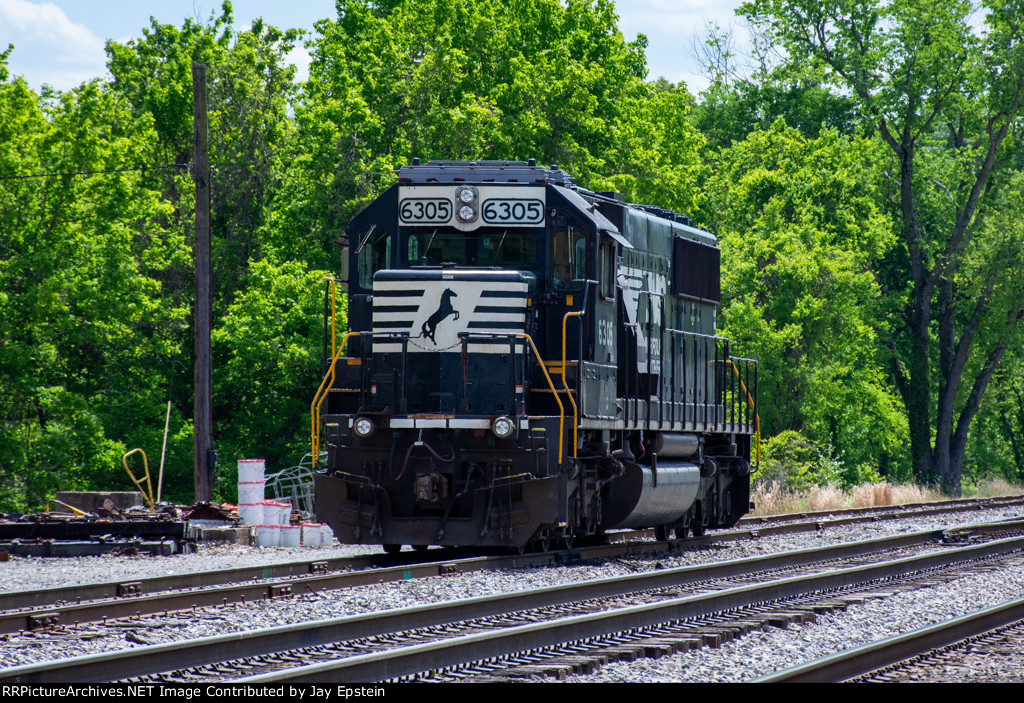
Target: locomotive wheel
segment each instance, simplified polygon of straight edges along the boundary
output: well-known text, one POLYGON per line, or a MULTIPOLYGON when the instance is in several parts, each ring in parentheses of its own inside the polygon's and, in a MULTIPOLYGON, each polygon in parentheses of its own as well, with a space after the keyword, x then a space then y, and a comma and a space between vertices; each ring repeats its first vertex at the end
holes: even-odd
POLYGON ((655 526, 655 534, 656 540, 661 541, 668 541, 671 537, 671 530, 670 526, 665 525, 655 526))
POLYGON ((400 544, 382 544, 385 553, 391 555, 399 553, 401 551, 402 545, 400 544))
POLYGON ((560 541, 564 549, 571 549, 573 545, 575 536, 571 533, 566 532, 562 537, 560 541))
POLYGON ((704 535, 706 530, 706 526, 698 522, 691 523, 692 532, 694 537, 699 537, 704 535))
POLYGON ((551 545, 551 537, 549 531, 544 531, 541 537, 536 541, 538 551, 543 552, 550 551, 551 545))

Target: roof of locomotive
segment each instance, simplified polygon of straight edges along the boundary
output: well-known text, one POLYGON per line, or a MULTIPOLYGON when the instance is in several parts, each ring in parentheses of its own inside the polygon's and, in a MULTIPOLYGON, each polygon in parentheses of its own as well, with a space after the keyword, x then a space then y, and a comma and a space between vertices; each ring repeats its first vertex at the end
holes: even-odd
MULTIPOLYGON (((422 165, 417 157, 411 165, 403 166, 398 170, 398 184, 471 183, 499 183, 550 184, 564 187, 569 194, 567 199, 594 221, 598 229, 619 233, 619 228, 594 208, 588 207, 589 203, 600 201, 645 213, 646 217, 670 222, 672 230, 698 240, 715 242, 712 233, 693 227, 687 216, 657 206, 628 203, 618 193, 589 191, 576 185, 571 177, 555 165, 549 168, 537 164, 536 158, 525 161, 503 161, 497 160, 463 161, 434 160, 422 165)), ((632 247, 623 237, 622 241, 632 247)))
POLYGON ((534 158, 527 161, 431 161, 421 166, 418 159, 414 159, 412 165, 404 166, 398 170, 399 183, 485 182, 502 183, 549 183, 572 187, 572 178, 556 166, 550 168, 538 166, 534 158))

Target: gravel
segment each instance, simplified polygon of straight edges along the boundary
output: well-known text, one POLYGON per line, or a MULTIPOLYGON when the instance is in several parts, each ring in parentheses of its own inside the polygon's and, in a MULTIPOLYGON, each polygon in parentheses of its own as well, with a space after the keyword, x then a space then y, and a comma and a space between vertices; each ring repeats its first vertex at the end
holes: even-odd
MULTIPOLYGON (((875 538, 919 530, 950 528, 992 519, 1024 517, 1024 509, 1005 509, 832 528, 816 532, 764 537, 753 541, 716 545, 703 549, 554 568, 537 568, 461 574, 297 596, 288 600, 235 605, 164 617, 84 626, 40 634, 26 633, 0 638, 0 666, 13 666, 60 658, 347 615, 639 572, 875 538)), ((1020 565, 971 575, 948 584, 849 607, 848 612, 819 617, 817 623, 771 632, 755 633, 716 650, 704 649, 661 659, 609 665, 592 677, 575 677, 573 681, 684 682, 740 681, 834 652, 840 640, 844 649, 1020 596, 1024 589, 1024 567, 1020 565)), ((374 548, 338 546, 311 550, 202 545, 198 554, 163 557, 95 557, 47 559, 13 557, 0 567, 0 590, 18 590, 168 575, 206 570, 343 556, 378 551, 374 548)))

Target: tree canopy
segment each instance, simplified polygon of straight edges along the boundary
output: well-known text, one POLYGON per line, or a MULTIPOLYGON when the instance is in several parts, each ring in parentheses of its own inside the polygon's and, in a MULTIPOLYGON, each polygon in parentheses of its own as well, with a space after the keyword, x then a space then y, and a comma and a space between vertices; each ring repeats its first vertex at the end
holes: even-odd
POLYGON ((110 77, 68 91, 35 91, 6 68, 13 47, 0 55, 0 402, 0 510, 37 508, 58 489, 127 487, 119 455, 136 446, 159 451, 167 401, 172 403, 166 496, 185 501, 191 494, 192 331, 192 61, 208 65, 213 182, 214 350, 214 442, 222 454, 217 496, 233 500, 234 459, 262 455, 272 471, 297 463, 308 447, 308 402, 321 374, 323 279, 338 269, 335 241, 355 212, 394 182, 394 170, 416 156, 425 159, 528 159, 565 168, 584 186, 686 213, 718 236, 723 258, 721 327, 744 356, 760 358, 761 412, 772 461, 797 467, 798 484, 916 477, 958 492, 962 483, 995 471, 1020 481, 1024 430, 1024 253, 1024 7, 1020 0, 935 5, 919 0, 750 0, 740 10, 753 27, 755 62, 747 73, 733 69, 725 36, 710 36, 711 85, 700 94, 647 75, 644 37, 623 38, 612 0, 342 0, 308 35, 259 22, 238 30, 229 2, 207 19, 174 26, 153 21, 131 40, 106 44, 110 77), (302 41, 312 56, 309 79, 300 83, 286 57, 302 41))

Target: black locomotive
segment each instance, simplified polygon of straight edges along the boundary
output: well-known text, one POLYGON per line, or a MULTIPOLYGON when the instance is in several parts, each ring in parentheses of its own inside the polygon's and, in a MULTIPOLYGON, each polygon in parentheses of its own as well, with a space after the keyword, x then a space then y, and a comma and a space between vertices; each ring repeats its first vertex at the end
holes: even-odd
POLYGON ((733 525, 749 508, 751 453, 757 433, 757 369, 755 361, 730 356, 728 341, 715 335, 716 309, 720 299, 720 260, 714 237, 670 210, 625 203, 617 193, 583 191, 563 171, 529 162, 414 162, 398 172, 398 182, 353 218, 342 238, 344 285, 348 292, 348 333, 336 333, 337 281, 328 282, 325 306, 325 377, 311 407, 313 456, 326 449, 326 466, 315 475, 316 510, 342 543, 381 543, 389 552, 403 545, 548 546, 616 528, 655 528, 662 537, 733 525))

